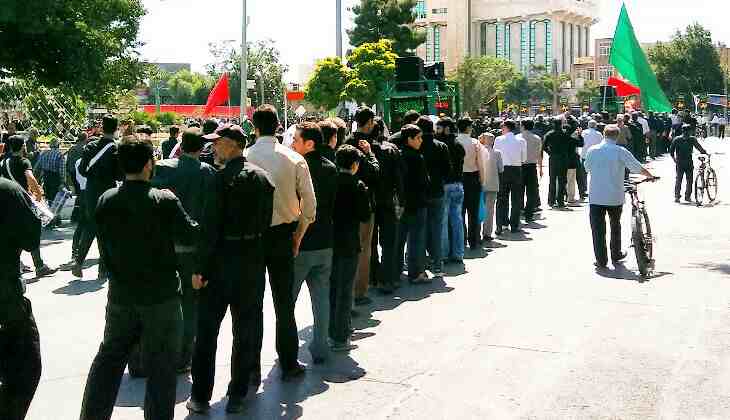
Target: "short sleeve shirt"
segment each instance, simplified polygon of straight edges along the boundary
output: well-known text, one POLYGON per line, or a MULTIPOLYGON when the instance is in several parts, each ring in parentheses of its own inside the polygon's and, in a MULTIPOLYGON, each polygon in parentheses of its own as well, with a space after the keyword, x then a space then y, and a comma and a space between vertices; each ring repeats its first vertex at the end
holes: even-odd
POLYGON ((626 168, 632 173, 640 173, 643 167, 633 156, 629 151, 609 140, 605 140, 598 145, 594 146, 588 151, 585 161, 585 169, 590 174, 589 201, 590 205, 615 206, 623 205, 625 199, 624 178, 626 168))
POLYGON ((32 164, 28 159, 17 156, 9 156, 2 160, 2 166, 0 169, 0 174, 4 177, 12 181, 14 179, 24 190, 28 191, 28 183, 25 174, 26 170, 32 170, 32 164), (10 175, 8 172, 8 166, 10 169, 10 175))

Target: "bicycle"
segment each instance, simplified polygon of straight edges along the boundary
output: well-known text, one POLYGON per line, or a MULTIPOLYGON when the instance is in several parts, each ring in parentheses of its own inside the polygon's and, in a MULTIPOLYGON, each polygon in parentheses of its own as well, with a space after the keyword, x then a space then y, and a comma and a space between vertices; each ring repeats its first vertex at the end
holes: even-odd
POLYGON ((699 157, 700 164, 697 175, 695 179, 695 200, 698 207, 702 206, 706 195, 709 203, 713 203, 717 197, 717 189, 718 187, 717 176, 714 170, 711 166, 711 155, 708 154, 706 158, 702 156, 699 157))
POLYGON ((653 253, 654 249, 654 239, 652 235, 651 225, 646 207, 645 202, 639 198, 638 191, 638 185, 647 182, 660 179, 656 177, 654 178, 646 178, 640 181, 635 181, 627 180, 625 183, 625 191, 630 195, 632 208, 632 234, 631 239, 639 270, 642 279, 648 278, 655 268, 655 261, 653 253))

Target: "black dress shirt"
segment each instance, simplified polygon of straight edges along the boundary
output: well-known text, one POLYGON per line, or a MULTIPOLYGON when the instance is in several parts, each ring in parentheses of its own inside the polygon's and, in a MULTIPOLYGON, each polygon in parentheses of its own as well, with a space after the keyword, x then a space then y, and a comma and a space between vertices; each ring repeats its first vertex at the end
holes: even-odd
MULTIPOLYGON (((173 192, 153 188, 148 181, 125 181, 122 186, 109 189, 100 197, 96 211, 96 219, 100 249, 108 269, 110 281, 108 299, 115 304, 130 305, 149 305, 163 302, 180 294, 180 282, 177 276, 177 266, 175 244, 194 245, 198 242, 199 226, 187 214, 173 192)), ((202 261, 194 261, 195 272, 201 273, 202 261)))
POLYGON ((39 248, 41 228, 41 223, 32 210, 30 199, 17 183, 0 177, 0 201, 3 209, 0 213, 0 231, 2 235, 0 242, 0 324, 6 321, 22 319, 24 314, 23 291, 20 270, 20 256, 21 250, 29 251, 39 248))
POLYGON ((337 177, 338 184, 333 219, 334 230, 336 237, 333 249, 334 255, 351 257, 357 255, 360 251, 360 224, 369 220, 371 215, 370 199, 365 184, 350 173, 340 170, 337 177))
POLYGON ((357 176, 365 185, 368 189, 371 207, 374 208, 375 204, 375 194, 379 187, 380 175, 380 168, 379 163, 375 155, 374 156, 372 145, 371 146, 371 152, 366 154, 363 150, 359 148, 359 141, 364 140, 371 144, 371 140, 369 135, 359 132, 354 132, 351 136, 347 138, 345 143, 353 146, 359 149, 365 155, 363 160, 361 161, 357 176))
POLYGON ((407 145, 402 149, 402 155, 406 169, 405 178, 405 193, 404 208, 406 213, 412 213, 421 208, 426 207, 430 182, 430 178, 424 157, 420 152, 407 145))
POLYGON ((108 144, 114 142, 113 138, 105 136, 99 139, 91 141, 84 147, 79 168, 79 173, 83 176, 87 178, 87 183, 85 193, 91 200, 95 200, 107 190, 116 186, 116 181, 122 180, 122 174, 118 163, 117 154, 117 148, 116 144, 112 145, 94 164, 89 171, 88 167, 91 160, 108 144))
POLYGON ((445 184, 457 183, 458 182, 463 182, 463 169, 466 152, 462 144, 457 142, 455 134, 442 137, 442 141, 447 145, 451 162, 451 170, 449 174, 445 179, 445 184))
POLYGON ((396 145, 382 138, 372 142, 372 150, 379 163, 380 171, 380 178, 377 191, 375 191, 377 208, 386 211, 390 211, 395 209, 396 204, 401 205, 403 198, 404 191, 403 164, 400 151, 396 145))
MULTIPOLYGON (((434 139, 433 135, 427 134, 422 134, 423 141, 420 150, 425 160, 430 180, 428 187, 428 199, 435 199, 444 197, 444 186, 448 178, 452 172, 451 161, 447 145, 440 141, 434 139)), ((409 176, 409 181, 413 178, 409 176)))
POLYGON ((332 162, 324 157, 319 150, 315 150, 308 153, 304 156, 308 165, 314 189, 317 204, 315 222, 309 225, 300 245, 300 250, 305 251, 318 250, 332 248, 333 234, 332 220, 334 209, 337 190, 337 168, 332 162))
POLYGON ((706 150, 699 144, 696 138, 691 136, 687 137, 681 136, 677 136, 672 142, 669 149, 670 154, 675 160, 678 166, 685 168, 694 168, 693 156, 693 148, 696 148, 701 154, 707 154, 706 150))

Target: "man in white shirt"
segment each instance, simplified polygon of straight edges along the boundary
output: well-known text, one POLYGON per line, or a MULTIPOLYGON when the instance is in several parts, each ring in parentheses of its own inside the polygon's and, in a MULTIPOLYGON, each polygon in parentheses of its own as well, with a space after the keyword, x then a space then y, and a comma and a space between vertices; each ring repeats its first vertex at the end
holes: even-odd
POLYGON ((523 205, 522 165, 527 161, 527 151, 526 142, 522 139, 518 139, 514 133, 517 127, 513 120, 505 120, 501 127, 503 135, 496 139, 494 149, 501 153, 504 166, 504 171, 500 180, 500 189, 497 202, 497 223, 496 234, 500 235, 504 227, 510 226, 512 233, 520 233, 520 218, 523 205))
POLYGON ((724 139, 725 135, 725 129, 727 124, 727 120, 724 115, 723 115, 719 117, 718 128, 718 134, 719 138, 724 139))
MULTIPOLYGON (((277 110, 271 105, 261 105, 252 116, 257 141, 245 151, 247 160, 268 172, 275 185, 272 222, 270 227, 264 237, 265 262, 269 277, 276 314, 276 333, 277 351, 282 372, 282 379, 287 380, 305 373, 304 369, 298 362, 298 334, 294 313, 295 304, 292 291, 294 286, 294 259, 299 251, 299 246, 308 226, 316 219, 316 201, 313 185, 306 159, 295 151, 280 144, 274 135, 279 124, 277 110)), ((253 375, 260 377, 260 353, 263 336, 263 312, 258 312, 253 344, 256 348, 243 351, 253 351, 256 357, 253 368, 253 375)))

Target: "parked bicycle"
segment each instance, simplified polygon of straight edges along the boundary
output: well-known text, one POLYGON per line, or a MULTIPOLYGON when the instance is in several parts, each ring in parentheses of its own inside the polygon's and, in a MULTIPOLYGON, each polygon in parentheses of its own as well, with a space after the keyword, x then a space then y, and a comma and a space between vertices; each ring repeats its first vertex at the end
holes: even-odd
POLYGON ((631 222, 632 226, 632 235, 631 239, 639 270, 642 279, 646 279, 654 271, 655 265, 655 261, 653 253, 654 249, 654 239, 652 235, 651 225, 646 207, 645 202, 639 198, 638 191, 638 185, 642 183, 658 180, 658 177, 654 178, 647 178, 640 181, 627 180, 625 184, 625 190, 630 195, 632 208, 631 222))
POLYGON ((711 155, 707 154, 706 157, 702 156, 699 157, 700 165, 695 180, 695 200, 698 206, 702 206, 706 197, 709 203, 713 203, 716 199, 718 186, 717 176, 714 170, 711 166, 711 155))

